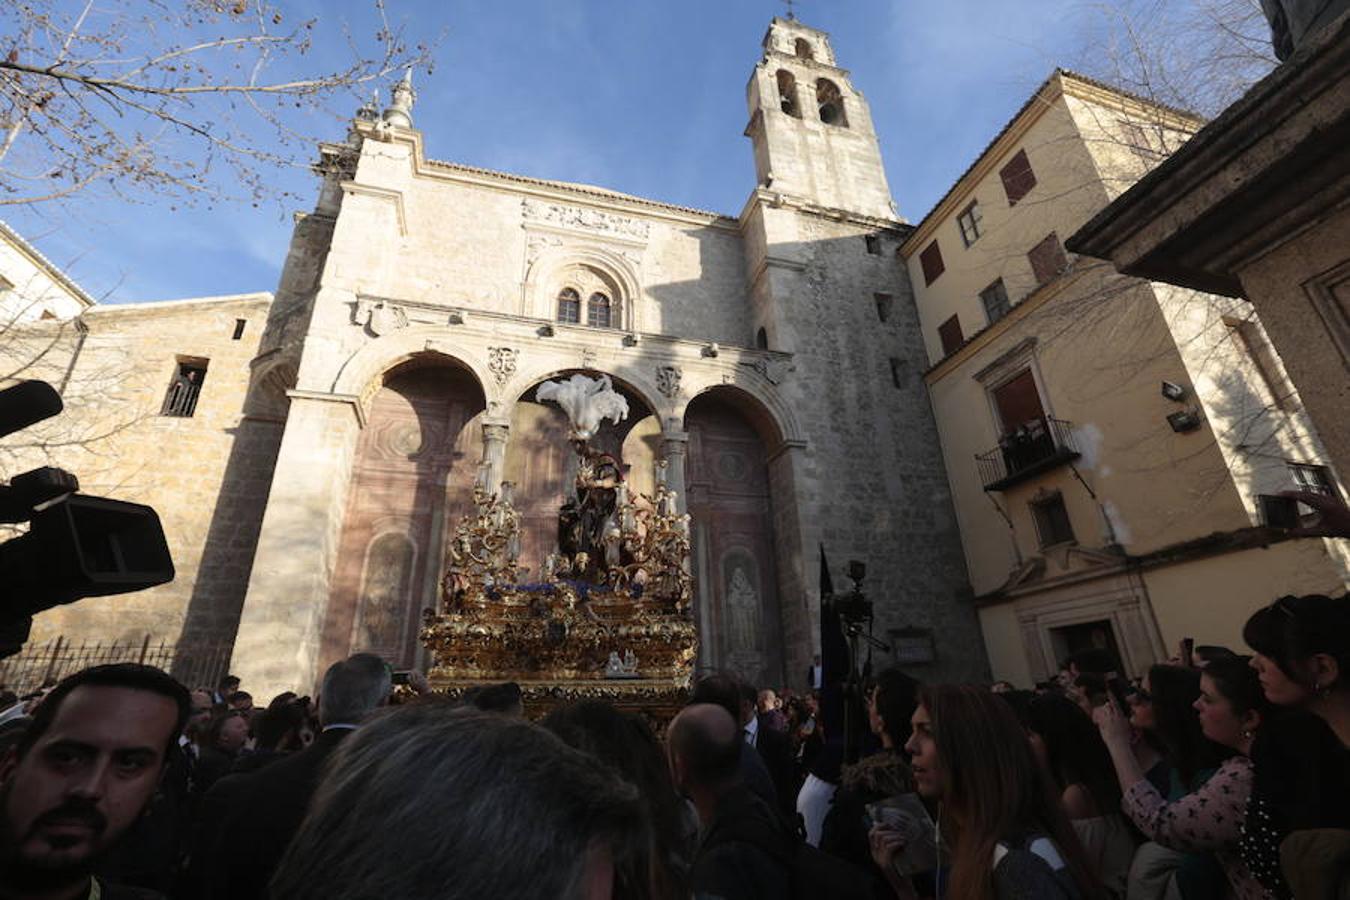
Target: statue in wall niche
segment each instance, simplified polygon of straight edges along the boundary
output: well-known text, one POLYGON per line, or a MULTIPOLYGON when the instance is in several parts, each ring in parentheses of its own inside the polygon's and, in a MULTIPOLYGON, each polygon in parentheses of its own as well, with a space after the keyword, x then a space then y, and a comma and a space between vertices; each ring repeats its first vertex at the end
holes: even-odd
POLYGON ((729 623, 729 632, 732 648, 738 650, 747 650, 757 648, 761 622, 759 597, 743 567, 738 566, 733 571, 728 583, 725 602, 729 623))

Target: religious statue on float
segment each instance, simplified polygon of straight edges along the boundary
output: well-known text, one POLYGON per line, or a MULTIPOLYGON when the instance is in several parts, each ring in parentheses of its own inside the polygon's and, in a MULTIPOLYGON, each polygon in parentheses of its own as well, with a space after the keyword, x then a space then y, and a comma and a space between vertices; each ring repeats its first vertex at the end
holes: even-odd
POLYGON ((456 523, 447 554, 441 610, 428 611, 421 637, 437 662, 430 673, 433 683, 451 692, 493 680, 517 680, 537 709, 561 699, 594 696, 644 709, 677 708, 691 675, 697 640, 692 618, 692 579, 689 569, 689 516, 679 512, 676 495, 667 482, 665 460, 656 464, 656 488, 653 497, 629 490, 619 459, 592 444, 605 420, 618 424, 628 417, 628 404, 607 376, 576 375, 539 386, 536 399, 559 404, 571 422, 570 444, 576 455, 576 474, 559 509, 556 552, 548 554, 537 576, 529 577, 519 559, 521 519, 508 481, 493 491, 484 465, 474 489, 475 511, 456 523))

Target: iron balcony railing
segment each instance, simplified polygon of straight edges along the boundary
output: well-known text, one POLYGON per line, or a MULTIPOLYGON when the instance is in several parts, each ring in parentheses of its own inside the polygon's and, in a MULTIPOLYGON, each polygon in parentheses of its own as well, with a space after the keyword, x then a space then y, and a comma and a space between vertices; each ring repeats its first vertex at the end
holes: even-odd
POLYGON ((1030 421, 1007 433, 1001 438, 997 447, 975 456, 985 491, 1001 491, 1050 469, 1076 459, 1081 455, 1076 447, 1071 422, 1043 416, 1030 421))

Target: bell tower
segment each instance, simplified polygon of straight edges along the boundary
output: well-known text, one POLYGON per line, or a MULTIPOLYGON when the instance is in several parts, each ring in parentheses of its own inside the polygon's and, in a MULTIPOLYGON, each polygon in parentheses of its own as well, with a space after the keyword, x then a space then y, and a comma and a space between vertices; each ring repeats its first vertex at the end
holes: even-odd
POLYGON ((897 217, 882 163, 879 146, 865 98, 852 86, 848 72, 838 67, 827 33, 789 18, 774 17, 763 41, 764 56, 756 67, 747 89, 750 120, 745 133, 753 142, 758 185, 763 189, 813 205, 884 219, 897 217))

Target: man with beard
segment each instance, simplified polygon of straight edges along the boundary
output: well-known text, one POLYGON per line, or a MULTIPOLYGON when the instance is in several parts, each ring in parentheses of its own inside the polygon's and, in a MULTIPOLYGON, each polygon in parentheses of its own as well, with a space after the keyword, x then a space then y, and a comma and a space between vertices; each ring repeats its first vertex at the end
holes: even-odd
POLYGON ((155 895, 105 884, 91 874, 108 851, 140 817, 155 794, 170 748, 174 747, 191 708, 187 689, 156 668, 130 663, 91 667, 69 677, 56 686, 33 713, 33 721, 20 743, 0 762, 0 900, 124 900, 155 895))

